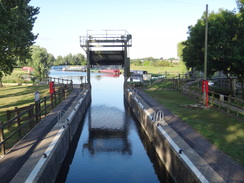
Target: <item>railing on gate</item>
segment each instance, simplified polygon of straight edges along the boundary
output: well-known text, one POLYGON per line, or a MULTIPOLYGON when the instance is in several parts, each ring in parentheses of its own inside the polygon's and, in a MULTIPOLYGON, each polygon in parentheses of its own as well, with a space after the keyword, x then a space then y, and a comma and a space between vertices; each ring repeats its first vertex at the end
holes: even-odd
POLYGON ((31 105, 19 108, 17 107, 13 110, 7 110, 7 122, 5 123, 0 122, 0 156, 5 154, 7 150, 11 148, 15 144, 26 134, 45 116, 58 104, 65 98, 67 97, 69 93, 73 90, 72 80, 68 80, 53 78, 49 78, 49 81, 56 81, 59 86, 58 90, 54 93, 39 100, 32 104, 31 105), (62 83, 67 80, 67 84, 62 83))

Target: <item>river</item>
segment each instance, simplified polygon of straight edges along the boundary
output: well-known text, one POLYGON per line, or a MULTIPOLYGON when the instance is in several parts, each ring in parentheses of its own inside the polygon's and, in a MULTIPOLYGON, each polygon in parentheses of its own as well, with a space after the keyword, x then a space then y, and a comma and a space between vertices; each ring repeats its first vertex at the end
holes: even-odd
MULTIPOLYGON (((123 75, 117 75, 95 73, 91 73, 92 97, 92 101, 90 106, 80 123, 81 124, 77 132, 76 138, 72 144, 63 166, 57 178, 56 182, 76 183, 77 182, 87 182, 126 183, 147 183, 162 182, 169 183, 173 182, 157 156, 152 145, 141 128, 124 99, 123 90, 123 84, 124 80, 123 75)), ((51 71, 49 77, 72 79, 75 85, 85 81, 86 73, 75 72, 51 71)))

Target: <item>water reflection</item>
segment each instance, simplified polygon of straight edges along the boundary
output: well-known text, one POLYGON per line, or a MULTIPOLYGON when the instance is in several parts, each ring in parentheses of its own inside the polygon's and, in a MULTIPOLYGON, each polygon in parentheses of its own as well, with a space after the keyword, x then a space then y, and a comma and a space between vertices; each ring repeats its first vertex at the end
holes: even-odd
POLYGON ((83 149, 87 148, 91 155, 101 152, 112 153, 118 153, 130 155, 133 154, 128 139, 128 125, 125 119, 125 115, 123 111, 115 107, 111 107, 104 105, 101 106, 96 106, 92 108, 89 120, 89 135, 87 143, 83 144, 83 149))
POLYGON ((165 183, 174 183, 174 182, 172 178, 168 173, 163 163, 159 158, 152 143, 149 140, 142 127, 137 120, 131 109, 128 105, 125 105, 125 107, 127 115, 128 116, 133 119, 136 123, 134 124, 136 125, 138 134, 142 143, 153 166, 155 173, 157 176, 159 181, 165 183))

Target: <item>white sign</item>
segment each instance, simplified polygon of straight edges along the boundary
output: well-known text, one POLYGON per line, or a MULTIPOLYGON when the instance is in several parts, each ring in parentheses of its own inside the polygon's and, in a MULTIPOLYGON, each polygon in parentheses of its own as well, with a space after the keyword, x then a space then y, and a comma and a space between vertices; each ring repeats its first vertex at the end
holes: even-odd
POLYGON ((41 92, 37 91, 34 93, 35 101, 39 101, 40 99, 40 93, 41 92))

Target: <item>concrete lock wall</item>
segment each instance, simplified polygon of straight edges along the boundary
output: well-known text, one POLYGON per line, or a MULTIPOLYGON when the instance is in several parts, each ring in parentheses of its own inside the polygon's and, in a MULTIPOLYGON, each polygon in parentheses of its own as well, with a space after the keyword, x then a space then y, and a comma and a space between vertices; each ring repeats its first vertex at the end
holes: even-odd
POLYGON ((167 170, 174 180, 176 182, 184 183, 195 182, 224 182, 222 178, 194 151, 190 147, 165 121, 158 124, 155 121, 155 116, 154 114, 155 110, 150 107, 136 92, 130 89, 125 89, 125 97, 139 122, 144 130, 149 139, 152 143, 160 159, 164 164, 167 170))
POLYGON ((59 126, 61 125, 61 134, 56 144, 53 149, 48 158, 49 158, 38 173, 36 177, 33 182, 44 182, 42 183, 51 182, 55 182, 58 173, 66 156, 69 149, 69 145, 72 141, 75 134, 80 124, 80 122, 84 114, 91 99, 91 91, 87 90, 83 95, 82 97, 78 97, 78 98, 68 110, 67 112, 66 110, 67 115, 62 116, 63 120, 61 120, 59 126))
POLYGON ((88 89, 83 89, 81 93, 77 97, 66 111, 62 111, 58 121, 55 125, 45 137, 38 145, 31 156, 18 173, 14 177, 11 182, 39 182, 37 183, 55 182, 57 176, 65 158, 69 149, 70 145, 79 126, 82 118, 91 100, 91 92, 90 88, 88 89), (30 166, 33 166, 30 171, 30 166))
POLYGON ((78 98, 66 112, 66 115, 62 116, 63 120, 60 121, 59 128, 61 125, 61 129, 58 129, 62 131, 56 144, 52 150, 52 151, 48 157, 49 158, 43 165, 41 169, 38 173, 33 182, 44 182, 42 183, 51 182, 55 182, 58 173, 66 156, 69 149, 69 145, 72 141, 75 134, 80 124, 80 122, 90 102, 91 98, 91 92, 90 90, 86 90, 82 95, 82 96, 78 98))

